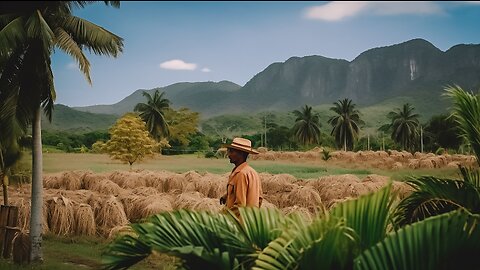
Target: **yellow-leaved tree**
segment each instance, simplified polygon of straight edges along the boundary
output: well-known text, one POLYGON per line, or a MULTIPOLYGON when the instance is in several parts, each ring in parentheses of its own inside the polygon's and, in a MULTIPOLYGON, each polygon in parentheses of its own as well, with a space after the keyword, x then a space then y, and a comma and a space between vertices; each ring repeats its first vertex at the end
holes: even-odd
POLYGON ((110 140, 105 143, 102 147, 110 156, 112 159, 116 159, 129 164, 131 169, 133 163, 142 161, 145 157, 153 157, 154 152, 157 152, 159 147, 163 147, 168 146, 168 142, 164 141, 158 143, 152 138, 150 136, 145 124, 139 116, 133 113, 127 113, 119 119, 117 121, 109 130, 110 136, 110 140))

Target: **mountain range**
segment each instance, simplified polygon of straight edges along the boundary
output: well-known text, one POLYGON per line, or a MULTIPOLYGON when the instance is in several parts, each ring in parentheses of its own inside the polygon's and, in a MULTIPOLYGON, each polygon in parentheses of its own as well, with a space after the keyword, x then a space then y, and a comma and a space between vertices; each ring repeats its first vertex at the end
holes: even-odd
POLYGON ((132 110, 137 103, 144 102, 143 91, 152 93, 156 90, 165 92, 165 96, 171 101, 174 108, 187 107, 194 111, 200 112, 202 119, 228 114, 257 113, 263 111, 291 111, 304 105, 317 106, 328 104, 344 98, 349 98, 360 107, 367 107, 401 97, 412 101, 413 105, 419 109, 419 113, 430 115, 442 113, 446 113, 446 108, 449 104, 441 95, 445 86, 457 84, 467 90, 477 90, 480 85, 480 44, 462 44, 454 46, 444 52, 424 39, 414 39, 403 43, 367 50, 351 61, 320 56, 291 57, 284 62, 271 64, 248 81, 243 87, 230 81, 210 82, 179 83, 152 89, 139 89, 116 104, 75 107, 75 110, 86 112, 119 115, 132 110))

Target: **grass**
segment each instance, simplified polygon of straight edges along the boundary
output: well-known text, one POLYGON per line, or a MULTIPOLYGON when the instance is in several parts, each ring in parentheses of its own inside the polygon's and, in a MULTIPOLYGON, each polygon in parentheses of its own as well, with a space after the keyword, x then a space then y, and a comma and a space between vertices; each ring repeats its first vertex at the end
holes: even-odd
MULTIPOLYGON (((102 260, 101 255, 104 249, 107 247, 108 243, 105 239, 96 237, 62 237, 49 234, 43 238, 43 246, 44 262, 40 264, 22 265, 17 265, 4 259, 0 259, 0 269, 5 270, 48 270, 52 269, 59 270, 92 269, 102 269, 102 260)), ((158 269, 162 270, 173 269, 173 259, 165 256, 161 258, 147 259, 129 269, 136 270, 149 270, 158 269)))
MULTIPOLYGON (((388 176, 393 180, 402 181, 415 176, 429 175, 440 177, 459 178, 457 169, 444 168, 440 169, 418 169, 414 170, 407 168, 396 170, 389 170, 366 167, 361 163, 347 163, 318 160, 298 160, 294 161, 280 160, 273 161, 263 160, 250 160, 249 162, 259 173, 284 174, 290 174, 300 179, 313 179, 327 175, 350 174, 355 175, 361 179, 370 174, 376 174, 388 176)), ((228 159, 207 159, 195 154, 190 155, 158 156, 140 163, 135 163, 132 168, 134 170, 169 171, 182 173, 193 170, 202 173, 208 172, 216 174, 225 174, 230 172, 234 164, 230 164, 228 159)), ((112 172, 118 170, 129 170, 129 166, 118 161, 112 160, 106 154, 76 153, 50 153, 44 153, 44 173, 51 173, 74 170, 90 170, 97 173, 104 172, 112 172)), ((31 155, 25 153, 22 162, 24 164, 31 162, 31 155)))

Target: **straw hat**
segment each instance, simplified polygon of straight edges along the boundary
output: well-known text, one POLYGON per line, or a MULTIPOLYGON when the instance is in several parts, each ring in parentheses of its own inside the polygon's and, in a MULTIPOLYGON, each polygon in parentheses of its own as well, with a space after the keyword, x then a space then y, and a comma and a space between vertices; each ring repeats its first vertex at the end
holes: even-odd
POLYGON ((238 150, 252 154, 258 154, 260 153, 252 149, 251 142, 250 140, 242 138, 234 138, 231 144, 223 144, 222 147, 237 149, 238 150))

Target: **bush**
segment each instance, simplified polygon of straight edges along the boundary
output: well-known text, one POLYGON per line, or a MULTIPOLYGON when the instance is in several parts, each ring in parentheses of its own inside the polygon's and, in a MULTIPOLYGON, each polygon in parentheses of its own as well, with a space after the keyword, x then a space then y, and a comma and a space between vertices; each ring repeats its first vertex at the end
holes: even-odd
POLYGON ((439 147, 435 152, 436 155, 443 155, 445 153, 445 149, 443 147, 439 147))
POLYGON ((214 152, 213 151, 209 151, 205 153, 205 158, 217 158, 214 152))
POLYGON ((330 152, 328 150, 324 149, 322 153, 323 154, 322 159, 326 161, 330 159, 331 157, 330 152))

